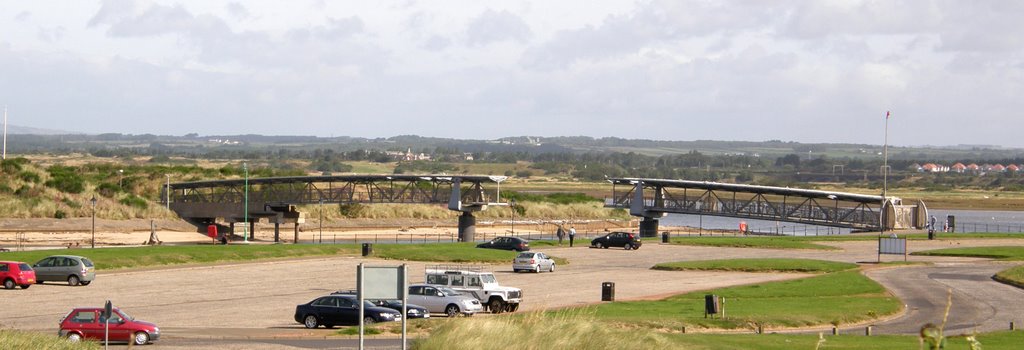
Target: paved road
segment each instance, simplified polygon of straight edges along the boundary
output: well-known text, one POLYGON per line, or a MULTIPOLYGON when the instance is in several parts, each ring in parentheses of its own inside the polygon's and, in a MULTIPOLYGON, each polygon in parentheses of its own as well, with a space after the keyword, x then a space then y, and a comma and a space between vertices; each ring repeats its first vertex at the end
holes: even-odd
POLYGON ((951 290, 952 303, 946 327, 947 334, 958 334, 1007 330, 1012 320, 1020 324, 1024 315, 1024 290, 991 280, 993 274, 1014 265, 996 262, 976 262, 972 263, 940 263, 933 266, 922 266, 875 270, 867 272, 868 276, 882 284, 907 304, 907 311, 904 316, 876 325, 875 332, 881 334, 916 334, 925 323, 941 324, 951 290))

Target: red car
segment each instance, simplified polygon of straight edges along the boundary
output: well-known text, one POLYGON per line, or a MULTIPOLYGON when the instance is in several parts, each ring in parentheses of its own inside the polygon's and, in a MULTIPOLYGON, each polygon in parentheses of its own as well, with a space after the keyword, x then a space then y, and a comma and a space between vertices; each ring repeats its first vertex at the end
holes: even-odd
POLYGON ((23 290, 29 288, 32 284, 36 283, 36 275, 34 270, 26 263, 22 262, 0 261, 0 281, 2 281, 4 289, 13 289, 17 286, 20 286, 23 290))
MULTIPOLYGON (((84 339, 103 341, 105 332, 104 321, 100 317, 103 312, 103 307, 86 307, 84 308, 76 308, 63 318, 60 323, 59 337, 65 337, 72 342, 78 342, 84 339)), ((115 306, 112 310, 109 326, 109 341, 124 342, 131 342, 139 346, 159 339, 159 329, 154 323, 136 320, 115 306)))

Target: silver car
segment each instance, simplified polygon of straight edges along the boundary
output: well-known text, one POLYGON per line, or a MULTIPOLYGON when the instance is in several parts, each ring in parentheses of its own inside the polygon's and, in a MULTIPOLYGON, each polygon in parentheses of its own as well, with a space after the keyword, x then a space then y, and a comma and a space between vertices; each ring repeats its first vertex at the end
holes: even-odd
POLYGON ((430 313, 443 313, 450 317, 454 317, 460 314, 470 316, 483 310, 481 303, 474 297, 460 293, 449 288, 433 286, 424 284, 409 285, 408 302, 411 304, 416 304, 426 308, 430 313))
POLYGON ((537 273, 543 271, 554 272, 555 268, 555 261, 542 252, 520 252, 513 261, 513 272, 526 271, 531 271, 537 273))
POLYGON ((45 281, 66 281, 70 286, 85 285, 89 285, 95 278, 95 268, 93 262, 87 258, 79 256, 65 255, 58 255, 45 258, 33 265, 36 275, 36 283, 41 283, 45 281))

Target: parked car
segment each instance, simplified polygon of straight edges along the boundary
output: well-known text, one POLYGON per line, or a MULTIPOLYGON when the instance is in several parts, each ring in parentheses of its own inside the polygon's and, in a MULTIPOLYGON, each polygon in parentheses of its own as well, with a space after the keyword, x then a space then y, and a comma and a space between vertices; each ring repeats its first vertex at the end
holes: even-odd
MULTIPOLYGON (((422 306, 410 303, 406 305, 407 317, 410 318, 430 318, 430 313, 428 309, 422 306)), ((402 301, 398 300, 370 299, 369 302, 377 306, 392 309, 400 312, 402 309, 402 301)))
POLYGON ((436 265, 425 268, 425 284, 442 289, 450 289, 477 299, 490 313, 513 312, 517 310, 522 301, 522 290, 518 288, 500 285, 492 272, 486 271, 480 266, 436 265))
POLYGON ((70 286, 85 285, 89 285, 95 278, 95 268, 93 262, 87 258, 79 256, 65 255, 49 256, 41 260, 32 266, 36 273, 36 283, 41 283, 45 281, 66 281, 70 286))
MULTIPOLYGON (((345 295, 333 294, 326 296, 322 296, 304 304, 297 305, 294 316, 295 321, 302 324, 307 328, 316 328, 321 325, 327 328, 332 328, 336 325, 359 325, 359 316, 358 299, 353 295, 345 295)), ((370 324, 380 322, 400 321, 402 318, 401 313, 390 309, 376 306, 365 301, 364 306, 364 324, 370 324)))
MULTIPOLYGON (((402 311, 402 301, 395 299, 366 299, 366 301, 375 306, 392 309, 398 311, 402 311)), ((413 304, 408 304, 406 318, 429 318, 430 314, 428 310, 421 306, 413 304)), ((358 291, 354 289, 347 290, 339 290, 331 293, 333 295, 350 295, 358 298, 358 291)))
POLYGON ((542 252, 521 252, 513 260, 513 272, 528 271, 539 273, 542 271, 554 272, 555 268, 555 261, 542 252))
POLYGON ((530 250, 528 242, 522 238, 516 237, 496 237, 490 241, 476 245, 477 248, 483 248, 498 249, 520 251, 526 251, 530 250))
POLYGON ((635 249, 639 249, 642 244, 642 242, 636 234, 625 232, 613 232, 593 239, 590 246, 596 248, 621 247, 627 250, 635 249))
POLYGON ((430 313, 443 313, 450 317, 454 317, 460 315, 470 316, 483 310, 480 301, 473 297, 445 287, 440 287, 423 284, 409 285, 408 299, 410 303, 414 303, 426 307, 430 313))
MULTIPOLYGON (((72 342, 78 342, 84 339, 102 341, 105 333, 104 319, 101 318, 103 307, 86 307, 84 308, 75 308, 60 321, 59 337, 65 337, 72 342)), ((159 328, 153 323, 137 320, 115 306, 110 317, 109 330, 109 340, 119 342, 130 342, 136 345, 142 345, 159 339, 160 335, 159 328)))
POLYGON ((23 290, 29 288, 32 284, 36 283, 36 273, 27 263, 10 261, 0 261, 0 281, 2 281, 4 289, 13 289, 17 286, 20 286, 23 290))

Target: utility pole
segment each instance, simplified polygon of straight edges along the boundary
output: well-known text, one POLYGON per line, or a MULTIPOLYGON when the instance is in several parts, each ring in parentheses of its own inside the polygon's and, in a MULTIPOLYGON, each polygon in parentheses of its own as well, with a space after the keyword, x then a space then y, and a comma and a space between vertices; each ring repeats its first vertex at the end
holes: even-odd
POLYGON ((248 243, 248 228, 249 224, 248 215, 248 178, 247 164, 243 161, 244 181, 244 220, 245 224, 243 230, 243 236, 244 242, 248 243))
POLYGON ((169 209, 170 195, 170 174, 165 174, 166 178, 165 200, 165 202, 167 211, 171 209, 169 209))
POLYGON ((7 107, 5 104, 4 108, 3 127, 3 142, 2 159, 6 161, 6 152, 7 130, 7 107))
POLYGON ((887 150, 888 128, 888 123, 890 116, 890 112, 886 111, 883 151, 883 178, 882 201, 880 212, 880 223, 881 225, 880 234, 884 235, 887 222, 885 213, 887 209, 886 207, 888 203, 887 197, 887 175, 889 171, 889 168, 887 164, 887 150))

